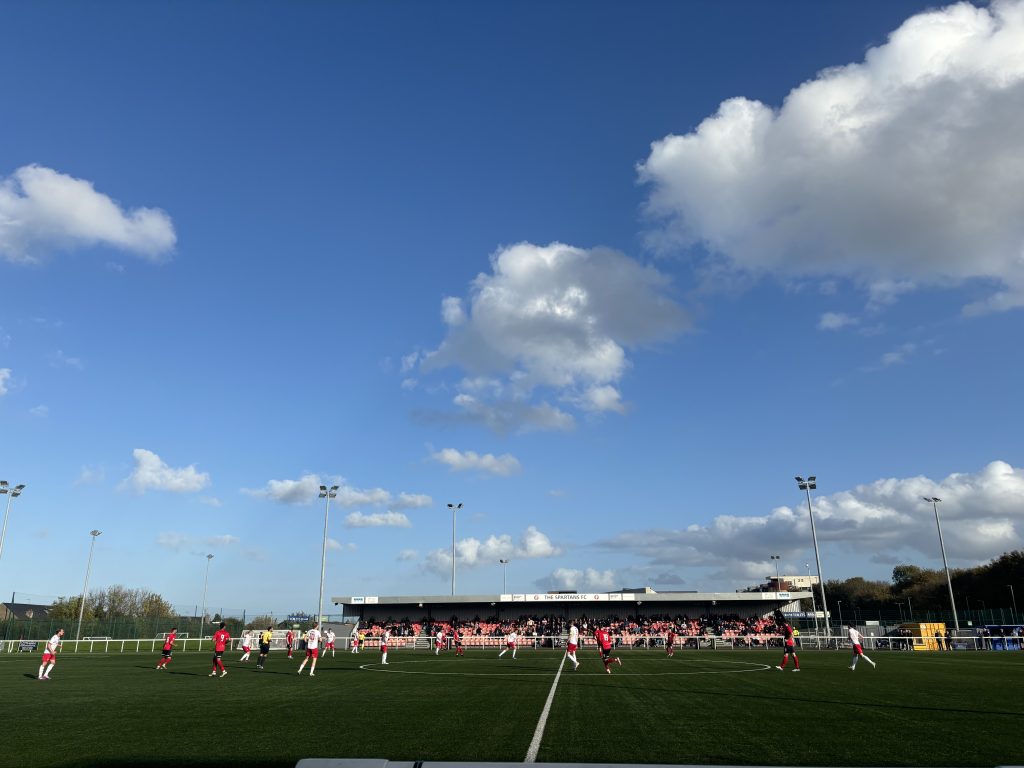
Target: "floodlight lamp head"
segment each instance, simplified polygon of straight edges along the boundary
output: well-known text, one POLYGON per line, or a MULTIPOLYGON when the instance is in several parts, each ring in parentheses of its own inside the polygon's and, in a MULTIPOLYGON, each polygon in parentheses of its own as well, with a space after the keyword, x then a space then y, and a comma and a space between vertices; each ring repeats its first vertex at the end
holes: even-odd
POLYGON ((816 490, 816 483, 814 482, 810 482, 810 480, 807 484, 807 487, 812 490, 816 490))
POLYGON ((941 499, 937 497, 933 497, 933 502, 939 502, 943 501, 941 499))
POLYGON ((796 476, 795 479, 798 483, 804 483, 804 481, 802 477, 800 476, 796 476))
POLYGON ((211 554, 207 554, 206 557, 208 561, 213 559, 215 555, 211 554))
POLYGON ((330 491, 335 492, 339 490, 339 486, 337 485, 333 485, 330 487, 330 491))
POLYGON ((809 476, 808 478, 808 482, 813 483, 816 481, 816 476, 809 476))
POLYGON ((12 492, 12 497, 16 497, 20 495, 26 486, 24 484, 20 484, 14 488, 12 492))
POLYGON ((98 537, 102 532, 99 530, 95 529, 91 531, 90 530, 90 535, 94 537, 98 537))
POLYGON ((0 480, 0 488, 6 488, 8 485, 8 481, 4 480, 0 480))
POLYGON ((325 492, 327 489, 328 488, 324 485, 320 485, 319 488, 321 492, 325 492))

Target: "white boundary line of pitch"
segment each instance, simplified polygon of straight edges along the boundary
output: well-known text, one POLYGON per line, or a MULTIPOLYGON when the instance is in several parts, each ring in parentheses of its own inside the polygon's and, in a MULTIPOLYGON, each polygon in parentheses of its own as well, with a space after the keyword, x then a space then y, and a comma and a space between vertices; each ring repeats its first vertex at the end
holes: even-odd
POLYGON ((525 758, 523 763, 535 763, 550 710, 566 657, 564 654, 561 661, 545 703, 535 730, 525 758))

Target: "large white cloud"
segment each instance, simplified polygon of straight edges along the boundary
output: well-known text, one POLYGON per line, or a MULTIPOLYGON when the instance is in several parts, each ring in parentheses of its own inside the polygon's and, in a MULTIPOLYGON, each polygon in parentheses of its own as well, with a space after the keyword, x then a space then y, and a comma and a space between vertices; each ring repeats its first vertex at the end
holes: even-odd
POLYGON ((639 167, 640 178, 651 185, 648 208, 665 226, 652 235, 664 245, 702 244, 740 270, 845 276, 865 285, 955 284, 970 278, 985 278, 1000 287, 985 299, 966 308, 969 313, 1024 305, 1024 124, 1024 1, 998 0, 986 9, 963 3, 910 17, 884 44, 867 52, 864 61, 826 70, 791 91, 779 109, 742 97, 730 98, 692 132, 654 141, 649 157, 639 167))
POLYGON ((405 513, 390 511, 366 514, 356 511, 345 516, 345 527, 401 527, 406 528, 412 526, 405 513))
POLYGON ((152 261, 163 260, 175 246, 176 236, 170 217, 162 210, 151 208, 123 209, 107 195, 97 192, 91 182, 73 177, 43 166, 31 165, 19 168, 7 178, 0 177, 0 258, 12 261, 34 261, 49 250, 103 245, 131 252, 152 261))
POLYGON ((663 273, 609 249, 583 249, 559 243, 544 246, 522 243, 501 249, 491 256, 492 271, 475 277, 468 298, 446 297, 442 302, 442 317, 449 332, 439 348, 420 357, 419 366, 424 372, 453 365, 467 372, 455 400, 463 418, 476 420, 494 428, 521 427, 564 429, 572 425, 573 415, 545 401, 537 392, 549 393, 567 405, 584 411, 622 411, 618 384, 629 365, 626 350, 672 337, 688 325, 687 315, 670 296, 670 281, 663 273))
POLYGON ((455 472, 470 471, 478 471, 501 476, 507 476, 521 471, 521 464, 515 456, 507 453, 499 456, 489 453, 481 455, 473 451, 460 451, 454 448, 446 448, 431 454, 434 460, 446 465, 455 472))
POLYGON ((180 493, 197 492, 207 487, 210 483, 210 477, 208 473, 196 471, 195 465, 179 468, 170 467, 154 452, 141 448, 132 450, 135 463, 134 472, 120 484, 120 488, 129 488, 140 494, 150 490, 160 490, 180 493))
POLYGON ((553 570, 549 576, 540 580, 539 584, 544 588, 550 589, 571 590, 583 592, 607 592, 618 588, 616 572, 612 570, 599 570, 592 568, 577 569, 561 567, 553 570))
MULTIPOLYGON (((821 545, 839 548, 867 558, 881 554, 913 553, 920 559, 935 561, 940 552, 932 507, 921 498, 939 496, 947 554, 953 564, 974 565, 1024 545, 1024 470, 996 460, 976 473, 956 473, 937 481, 922 476, 884 479, 833 494, 813 498, 818 541, 821 545)), ((780 507, 760 516, 720 515, 704 526, 695 524, 682 529, 630 531, 601 542, 599 546, 617 553, 630 553, 653 566, 694 566, 715 568, 725 578, 759 579, 774 571, 768 553, 782 554, 786 569, 803 573, 802 562, 812 540, 806 506, 780 507)), ((823 563, 826 578, 838 577, 823 563)))
MULTIPOLYGON (((550 538, 534 526, 529 526, 516 544, 509 534, 492 535, 484 541, 471 537, 457 541, 455 546, 457 562, 460 566, 495 565, 501 559, 528 559, 550 557, 560 555, 562 550, 551 542, 550 538)), ((426 555, 423 567, 427 570, 443 575, 451 572, 452 554, 450 549, 436 549, 426 555)))
POLYGON ((0 368, 0 396, 7 394, 8 390, 6 385, 10 378, 12 373, 11 368, 0 368))
POLYGON ((321 485, 340 485, 334 502, 344 507, 367 506, 389 506, 395 509, 420 508, 432 505, 433 501, 429 495, 402 492, 396 495, 382 488, 361 489, 350 486, 343 480, 323 478, 317 474, 307 473, 298 479, 271 480, 261 489, 240 489, 243 494, 263 498, 285 504, 308 504, 318 499, 321 485))

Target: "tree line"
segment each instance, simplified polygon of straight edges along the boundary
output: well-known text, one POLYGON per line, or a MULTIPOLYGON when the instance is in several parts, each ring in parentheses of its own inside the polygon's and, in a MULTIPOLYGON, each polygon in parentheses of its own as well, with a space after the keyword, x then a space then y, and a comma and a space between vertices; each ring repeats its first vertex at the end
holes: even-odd
MULTIPOLYGON (((144 588, 129 588, 122 585, 115 585, 101 589, 94 589, 86 596, 83 620, 101 620, 115 618, 162 618, 175 616, 175 612, 170 603, 157 593, 144 588)), ((50 606, 49 617, 56 619, 77 619, 82 604, 81 595, 71 597, 60 597, 50 606)))
MULTIPOLYGON (((871 611, 892 610, 895 603, 910 600, 914 611, 948 611, 950 607, 948 587, 944 570, 925 569, 915 565, 902 564, 894 567, 890 582, 869 580, 859 577, 842 580, 826 580, 825 585, 827 598, 832 609, 837 601, 842 601, 843 608, 871 611)), ((1024 598, 1024 551, 1011 551, 986 564, 972 568, 951 570, 952 586, 958 610, 1012 608, 1015 597, 1024 598)))

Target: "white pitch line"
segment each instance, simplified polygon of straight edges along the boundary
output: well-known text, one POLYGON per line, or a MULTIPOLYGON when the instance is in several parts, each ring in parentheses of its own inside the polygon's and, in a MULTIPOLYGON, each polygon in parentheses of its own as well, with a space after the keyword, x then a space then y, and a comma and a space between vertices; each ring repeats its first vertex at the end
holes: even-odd
POLYGON ((525 758, 523 763, 535 763, 550 710, 562 670, 566 656, 563 654, 562 659, 550 690, 525 758))

